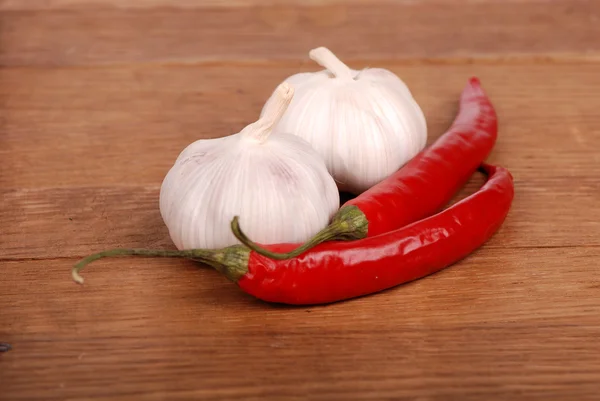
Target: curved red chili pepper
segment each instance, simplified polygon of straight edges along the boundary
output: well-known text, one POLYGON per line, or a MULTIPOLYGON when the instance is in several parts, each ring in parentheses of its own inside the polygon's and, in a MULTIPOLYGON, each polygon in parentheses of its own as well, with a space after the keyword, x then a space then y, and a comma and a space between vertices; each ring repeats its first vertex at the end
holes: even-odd
MULTIPOLYGON (((193 259, 212 266, 237 284, 245 292, 265 301, 290 304, 319 304, 335 302, 381 291, 431 274, 457 262, 485 243, 501 226, 510 208, 514 194, 512 175, 505 168, 486 165, 481 167, 490 177, 479 191, 437 214, 399 229, 377 236, 349 242, 341 241, 323 243, 301 256, 284 260, 274 260, 258 254, 241 244, 218 250, 193 249, 180 251, 135 249, 118 249, 101 252, 84 258, 71 271, 75 281, 82 283, 79 272, 86 264, 103 257, 123 255, 182 257, 193 259)), ((269 250, 276 252, 288 252, 295 244, 266 245, 269 250)), ((237 237, 243 240, 243 233, 235 231, 237 237)))
POLYGON ((497 138, 497 117, 493 105, 483 90, 478 79, 473 76, 462 91, 459 112, 450 128, 430 146, 423 150, 395 173, 343 205, 333 218, 331 224, 302 246, 295 245, 288 253, 273 252, 261 247, 252 247, 250 243, 246 244, 256 252, 274 259, 286 259, 297 256, 320 243, 331 240, 353 240, 374 236, 394 230, 438 212, 446 205, 487 157, 493 148, 497 138))
POLYGON ((358 197, 349 201, 345 205, 356 205, 364 214, 369 223, 368 236, 375 236, 398 228, 431 215, 442 209, 468 180, 490 153, 497 139, 497 118, 494 108, 482 88, 478 79, 472 77, 461 94, 459 112, 449 130, 430 146, 419 153, 394 174, 358 197))
MULTIPOLYGON (((512 177, 507 169, 484 164, 483 168, 490 176, 480 190, 438 214, 396 230, 378 236, 350 242, 328 242, 319 245, 307 253, 292 259, 279 261, 251 252, 247 264, 247 270, 236 282, 243 291, 265 301, 289 304, 319 304, 335 302, 381 291, 432 274, 464 258, 486 242, 501 226, 510 208, 514 194, 512 177)), ((275 252, 287 252, 289 245, 266 246, 275 252)))

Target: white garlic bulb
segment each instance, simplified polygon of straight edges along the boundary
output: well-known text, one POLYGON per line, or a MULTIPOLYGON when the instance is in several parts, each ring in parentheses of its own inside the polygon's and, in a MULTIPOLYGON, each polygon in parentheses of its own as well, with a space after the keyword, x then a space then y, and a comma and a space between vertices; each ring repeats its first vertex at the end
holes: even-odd
MULTIPOLYGON (((351 69, 343 63, 327 48, 321 47, 310 51, 309 57, 327 69, 312 73, 298 73, 285 80, 296 87, 294 99, 276 128, 276 132, 289 132, 306 140, 322 155, 330 172, 342 190, 359 194, 393 173, 425 147, 427 138, 427 127, 424 115, 408 88, 398 77, 388 70, 377 68, 366 69, 359 71, 351 69)), ((271 97, 265 104, 263 111, 270 107, 271 97)))
POLYGON ((339 207, 339 194, 335 182, 328 172, 323 160, 307 142, 296 136, 283 133, 270 136, 273 126, 278 122, 293 98, 294 88, 285 82, 276 89, 273 100, 259 120, 247 126, 239 133, 222 138, 198 140, 183 150, 163 181, 160 194, 160 212, 177 249, 207 248, 220 248, 239 243, 231 231, 230 223, 234 216, 239 216, 241 225, 249 236, 259 243, 303 242, 325 227, 339 207))

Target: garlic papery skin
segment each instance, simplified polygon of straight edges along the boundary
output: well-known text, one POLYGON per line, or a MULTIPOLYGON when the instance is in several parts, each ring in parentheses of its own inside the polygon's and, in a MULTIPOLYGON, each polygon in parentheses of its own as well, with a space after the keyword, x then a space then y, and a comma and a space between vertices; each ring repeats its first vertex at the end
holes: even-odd
MULTIPOLYGON (((427 140, 427 124, 422 110, 403 81, 390 71, 379 68, 371 68, 358 71, 348 67, 325 47, 310 50, 309 57, 327 69, 318 72, 295 74, 284 80, 295 86, 295 96, 274 132, 288 132, 307 140, 323 157, 329 170, 341 190, 359 194, 392 174, 424 148, 427 140)), ((265 104, 264 109, 269 108, 272 97, 265 104)))
POLYGON ((199 140, 191 144, 183 150, 163 181, 160 193, 160 211, 173 242, 178 249, 208 248, 221 248, 239 243, 232 233, 230 224, 234 216, 239 216, 240 223, 256 241, 263 244, 305 241, 326 226, 339 207, 339 194, 335 183, 318 153, 304 140, 294 135, 282 133, 271 135, 273 127, 284 113, 294 95, 293 86, 283 82, 275 92, 274 99, 259 120, 247 126, 239 133, 220 138, 199 140))

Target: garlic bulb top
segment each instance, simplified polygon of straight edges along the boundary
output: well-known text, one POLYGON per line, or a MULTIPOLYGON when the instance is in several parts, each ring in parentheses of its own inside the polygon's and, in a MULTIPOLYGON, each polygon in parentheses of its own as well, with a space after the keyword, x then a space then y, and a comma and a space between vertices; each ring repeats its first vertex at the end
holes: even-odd
MULTIPOLYGON (((313 73, 299 73, 288 77, 286 81, 295 86, 295 97, 274 131, 289 132, 306 140, 322 155, 330 172, 341 190, 359 193, 364 191, 393 173, 425 147, 427 138, 427 125, 422 111, 404 82, 388 70, 377 68, 366 69, 359 71, 351 69, 343 63, 328 49, 321 47, 310 51, 309 57, 327 69, 313 73)), ((263 111, 270 107, 271 97, 265 105, 263 111)))
POLYGON ((259 120, 247 126, 239 133, 222 138, 198 140, 183 150, 163 181, 160 194, 160 212, 177 249, 205 248, 220 248, 239 243, 231 232, 230 223, 234 216, 239 215, 240 223, 254 240, 261 243, 303 242, 326 226, 339 207, 339 195, 335 182, 328 172, 323 160, 307 142, 296 136, 284 133, 270 134, 293 98, 294 90, 291 85, 283 82, 276 90, 272 101, 259 120))

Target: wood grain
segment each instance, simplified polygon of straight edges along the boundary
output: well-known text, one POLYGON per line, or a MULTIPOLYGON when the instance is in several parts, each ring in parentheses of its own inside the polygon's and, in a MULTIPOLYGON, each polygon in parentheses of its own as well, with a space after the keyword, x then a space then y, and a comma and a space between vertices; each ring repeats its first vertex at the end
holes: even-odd
MULTIPOLYGON (((158 209, 159 187, 122 187, 66 188, 14 191, 3 193, 5 208, 0 211, 0 220, 6 223, 3 229, 3 245, 0 257, 6 259, 81 257, 101 250, 119 247, 174 249, 158 209)), ((515 204, 503 228, 491 242, 489 246, 502 248, 600 246, 600 209, 597 179, 557 179, 541 180, 517 178, 515 204), (577 199, 577 206, 565 209, 553 216, 554 211, 562 208, 573 199, 577 199)), ((456 197, 461 198, 477 189, 482 180, 479 176, 456 197)))
POLYGON ((600 248, 503 250, 483 248, 456 266, 425 279, 376 295, 326 307, 306 308, 275 307, 252 300, 212 270, 196 268, 192 262, 128 259, 99 262, 87 271, 85 287, 74 286, 68 279, 69 259, 8 263, 3 281, 7 290, 0 295, 4 321, 11 330, 2 334, 16 349, 2 357, 5 398, 13 400, 84 399, 93 394, 93 399, 264 399, 414 399, 515 399, 527 394, 528 399, 569 399, 576 385, 579 400, 596 397, 600 346, 596 340, 600 334, 597 274, 588 276, 600 253, 600 248), (36 311, 24 317, 22 310, 36 311), (29 296, 15 301, 25 291, 29 296))
MULTIPOLYGON (((268 7, 279 6, 290 6, 307 5, 316 6, 339 5, 370 4, 375 6, 389 4, 414 4, 415 0, 29 0, 25 1, 19 0, 0 0, 0 10, 60 10, 110 8, 133 9, 141 9, 165 7, 173 8, 192 9, 211 7, 223 7, 227 8, 236 7, 264 6, 268 7)), ((532 3, 546 1, 544 0, 462 0, 461 4, 484 3, 498 3, 502 1, 506 3, 516 2, 521 3, 527 2, 532 3)), ((418 4, 456 4, 456 0, 419 0, 418 4)))
MULTIPOLYGON (((276 85, 290 75, 302 71, 314 71, 318 68, 297 66, 286 67, 221 66, 217 67, 175 66, 92 68, 0 68, 0 124, 4 133, 0 139, 0 162, 9 174, 0 175, 1 188, 25 188, 149 184, 157 187, 181 150, 196 139, 225 136, 237 132, 257 118, 264 103, 276 85)), ((598 65, 518 65, 504 66, 482 65, 404 66, 392 63, 377 64, 389 69, 403 78, 423 109, 428 121, 429 141, 435 140, 451 123, 457 111, 458 96, 470 76, 477 75, 493 101, 500 119, 499 139, 490 160, 500 161, 525 180, 554 177, 560 178, 595 177, 600 159, 600 118, 595 101, 600 90, 598 65)))
POLYGON ((166 62, 189 63, 224 60, 285 60, 306 58, 311 47, 329 46, 343 58, 380 59, 446 58, 520 54, 541 55, 573 54, 598 57, 600 30, 600 1, 572 0, 567 2, 525 2, 516 7, 507 6, 504 2, 467 2, 457 6, 453 3, 390 2, 366 4, 286 5, 242 7, 208 7, 185 9, 162 7, 131 10, 105 7, 61 10, 0 10, 0 65, 79 65, 139 62, 166 62))
MULTIPOLYGON (((0 0, 0 342, 9 342, 14 349, 0 355, 0 401, 61 400, 419 400, 423 401, 516 400, 596 400, 600 389, 600 282, 597 271, 600 260, 600 61, 598 49, 600 1, 309 0, 141 0, 0 0), (83 272, 87 284, 78 287, 70 279, 70 268, 80 256, 109 247, 173 247, 158 212, 158 192, 164 175, 179 152, 195 139, 229 135, 256 119, 266 98, 279 82, 295 72, 316 70, 306 51, 318 45, 329 45, 354 67, 377 66, 388 68, 406 81, 427 116, 431 143, 453 121, 458 95, 469 76, 479 76, 500 117, 500 136, 489 161, 508 167, 515 177, 516 198, 504 226, 487 244, 462 261, 438 274, 374 295, 330 305, 309 308, 276 306, 254 300, 210 268, 181 260, 126 258, 98 261, 83 272)), ((453 202, 477 190, 483 179, 476 174, 453 202)))

